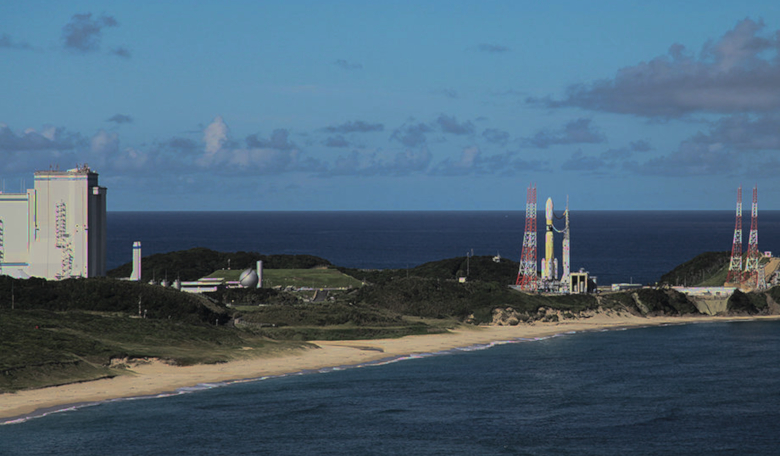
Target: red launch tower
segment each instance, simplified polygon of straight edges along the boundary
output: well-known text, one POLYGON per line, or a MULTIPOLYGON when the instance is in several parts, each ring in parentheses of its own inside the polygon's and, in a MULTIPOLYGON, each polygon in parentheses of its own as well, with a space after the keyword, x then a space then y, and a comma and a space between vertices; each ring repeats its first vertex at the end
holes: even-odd
POLYGON ((738 189, 736 211, 736 219, 731 257, 726 283, 740 283, 742 276, 742 192, 741 185, 738 189))
POLYGON ((538 291, 537 261, 537 218, 536 187, 532 184, 527 191, 526 216, 524 239, 519 271, 516 284, 523 291, 534 292, 538 291))
POLYGON ((754 187, 751 214, 751 226, 749 234, 749 245, 746 257, 744 280, 751 288, 761 289, 764 281, 763 274, 758 274, 762 271, 760 265, 761 254, 758 249, 758 235, 757 220, 758 216, 757 195, 757 187, 754 187))

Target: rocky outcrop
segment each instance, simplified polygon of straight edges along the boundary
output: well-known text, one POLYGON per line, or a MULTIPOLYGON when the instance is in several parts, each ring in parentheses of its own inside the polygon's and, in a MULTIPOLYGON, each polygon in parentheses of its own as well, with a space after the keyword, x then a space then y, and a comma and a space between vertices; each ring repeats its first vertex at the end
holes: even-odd
POLYGON ((511 307, 506 308, 497 308, 493 310, 493 317, 490 324, 497 326, 515 326, 521 323, 532 323, 536 321, 545 322, 557 322, 569 319, 589 318, 602 310, 591 310, 575 313, 547 307, 541 307, 534 313, 521 312, 511 307))

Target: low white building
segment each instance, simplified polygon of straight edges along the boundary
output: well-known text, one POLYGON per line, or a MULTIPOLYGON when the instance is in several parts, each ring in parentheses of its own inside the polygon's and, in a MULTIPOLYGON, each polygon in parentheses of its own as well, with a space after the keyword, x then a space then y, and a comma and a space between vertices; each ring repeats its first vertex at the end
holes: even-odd
POLYGON ((98 186, 98 174, 85 166, 65 171, 39 171, 34 173, 34 188, 22 193, 0 193, 0 275, 8 275, 19 278, 34 276, 49 279, 60 279, 72 277, 92 277, 105 275, 106 263, 106 188, 98 186))

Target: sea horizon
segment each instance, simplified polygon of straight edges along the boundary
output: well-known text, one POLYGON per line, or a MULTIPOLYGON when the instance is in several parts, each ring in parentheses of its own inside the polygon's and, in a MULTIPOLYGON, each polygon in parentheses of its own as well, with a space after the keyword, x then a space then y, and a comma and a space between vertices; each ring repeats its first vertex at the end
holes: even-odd
MULTIPOLYGON (((525 207, 516 209, 312 209, 308 210, 292 209, 288 210, 284 209, 227 210, 167 210, 163 209, 149 210, 108 210, 109 213, 174 213, 178 212, 189 213, 244 213, 267 212, 293 213, 330 212, 430 212, 525 212, 525 207)), ((569 210, 573 213, 586 212, 671 212, 676 213, 699 212, 728 212, 734 214, 736 209, 730 209, 587 209, 569 210)), ((775 213, 780 211, 772 209, 760 209, 759 218, 762 213, 775 213)), ((743 217, 749 219, 749 208, 743 210, 743 217)), ((543 213, 544 209, 542 205, 537 204, 537 212, 543 213)), ((555 208, 556 213, 563 213, 563 209, 555 208)))
MULTIPOLYGON (((131 262, 132 244, 141 240, 143 256, 202 247, 224 252, 251 251, 266 254, 306 254, 324 258, 335 265, 359 269, 405 269, 433 261, 466 256, 499 256, 518 262, 521 256, 525 224, 525 211, 440 211, 142 211, 116 211, 108 213, 107 270, 131 262)), ((699 254, 710 251, 731 251, 735 217, 733 211, 580 211, 571 213, 571 270, 576 271, 582 268, 598 278, 600 284, 621 283, 654 284, 662 275, 699 254)), ((759 214, 759 247, 762 251, 780 249, 780 211, 764 211, 759 214)), ((540 210, 537 214, 537 248, 540 253, 544 247, 544 217, 540 210)), ((747 233, 751 218, 743 216, 743 245, 747 248, 747 233)), ((560 258, 561 237, 556 234, 556 257, 560 258)), ((562 229, 562 220, 556 219, 555 226, 562 229)))

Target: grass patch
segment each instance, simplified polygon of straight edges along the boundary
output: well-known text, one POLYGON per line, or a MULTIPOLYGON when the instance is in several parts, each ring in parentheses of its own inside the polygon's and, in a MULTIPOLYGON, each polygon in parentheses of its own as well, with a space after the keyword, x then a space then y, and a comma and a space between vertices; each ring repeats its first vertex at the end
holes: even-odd
MULTIPOLYGON (((296 288, 356 288, 362 286, 362 282, 335 269, 325 268, 316 268, 312 269, 263 269, 263 287, 267 288, 280 287, 285 288, 289 286, 296 288)), ((222 269, 214 272, 206 277, 213 278, 224 278, 230 281, 238 281, 240 274, 244 271, 234 270, 226 270, 222 269)))
POLYGON ((319 326, 308 327, 304 326, 264 328, 258 332, 271 339, 304 341, 317 340, 368 340, 373 339, 396 338, 413 335, 433 334, 447 332, 444 328, 430 326, 423 324, 412 324, 399 326, 377 326, 379 327, 353 325, 319 326))

